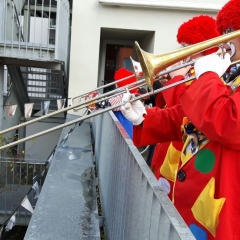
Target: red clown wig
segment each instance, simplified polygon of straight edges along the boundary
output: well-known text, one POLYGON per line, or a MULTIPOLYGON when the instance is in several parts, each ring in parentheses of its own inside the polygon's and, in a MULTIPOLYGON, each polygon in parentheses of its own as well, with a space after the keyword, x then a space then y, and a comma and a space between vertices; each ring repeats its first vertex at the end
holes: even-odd
POLYGON ((217 16, 216 21, 217 29, 220 34, 223 34, 226 30, 231 29, 234 31, 239 30, 240 28, 240 1, 238 0, 231 0, 227 2, 218 13, 217 16))
MULTIPOLYGON (((179 44, 185 45, 189 45, 196 44, 200 42, 208 40, 215 37, 219 36, 219 35, 216 28, 216 20, 210 16, 205 15, 202 15, 194 17, 186 22, 185 22, 179 27, 177 35, 177 40, 179 44)), ((216 49, 217 48, 205 51, 206 55, 216 51, 216 49)))
MULTIPOLYGON (((121 68, 115 72, 114 76, 114 80, 116 81, 130 76, 133 76, 123 81, 121 81, 117 83, 117 87, 123 87, 129 84, 136 82, 136 80, 137 80, 135 75, 130 71, 124 68, 121 68)), ((137 91, 137 89, 134 89, 129 91, 132 93, 138 92, 137 91)))

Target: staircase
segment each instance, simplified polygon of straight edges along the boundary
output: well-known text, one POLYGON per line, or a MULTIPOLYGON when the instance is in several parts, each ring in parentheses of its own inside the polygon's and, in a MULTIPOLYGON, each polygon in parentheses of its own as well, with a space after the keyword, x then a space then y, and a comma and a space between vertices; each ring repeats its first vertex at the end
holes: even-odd
MULTIPOLYGON (((3 108, 0 108, 0 114, 3 118, 0 121, 0 131, 6 128, 10 128, 26 121, 24 113, 26 103, 34 103, 33 107, 32 118, 36 118, 41 116, 41 103, 50 100, 49 111, 53 111, 57 110, 57 99, 67 99, 68 85, 68 68, 70 36, 70 11, 69 0, 0 0, 0 14, 1 18, 0 25, 0 95, 4 96, 0 101, 3 108), (10 118, 8 115, 8 106, 15 104, 18 106, 15 115, 10 118)), ((57 139, 57 132, 46 140, 44 138, 34 139, 17 147, 25 153, 33 152, 31 155, 33 159, 44 161, 47 159, 37 158, 38 151, 46 154, 57 139), (35 145, 40 148, 35 151, 35 145)), ((51 126, 56 126, 64 122, 66 118, 66 114, 60 114, 52 118, 47 119, 33 126, 28 126, 4 135, 5 138, 12 137, 17 131, 20 139, 29 134, 29 132, 44 130, 51 126)), ((0 219, 2 223, 14 209, 15 203, 13 197, 17 204, 21 199, 20 194, 15 197, 10 193, 6 193, 0 202, 0 219)), ((28 184, 23 185, 20 189, 24 196, 28 188, 28 184)), ((27 225, 30 217, 28 215, 23 222, 19 221, 18 224, 27 225)), ((42 161, 35 164, 43 165, 42 161)), ((10 184, 6 179, 5 185, 10 184)), ((16 169, 21 172, 22 167, 16 169)), ((11 176, 4 173, 3 176, 11 176)), ((0 176, 1 174, 1 165, 0 167, 0 176)), ((5 160, 3 164, 7 164, 5 160)), ((25 179, 26 176, 21 176, 25 179)))

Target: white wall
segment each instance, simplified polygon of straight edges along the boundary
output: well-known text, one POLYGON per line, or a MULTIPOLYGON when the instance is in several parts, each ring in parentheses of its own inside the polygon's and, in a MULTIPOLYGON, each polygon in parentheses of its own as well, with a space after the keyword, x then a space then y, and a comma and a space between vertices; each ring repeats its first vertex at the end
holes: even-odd
POLYGON ((30 37, 29 41, 33 43, 46 44, 48 44, 49 38, 49 19, 47 18, 35 17, 31 17, 30 20, 30 37))
MULTIPOLYGON (((176 35, 178 27, 184 22, 197 15, 202 14, 207 14, 215 17, 217 12, 208 12, 179 10, 155 8, 122 7, 102 5, 96 0, 81 1, 77 0, 73 0, 72 31, 70 61, 69 97, 70 98, 92 90, 97 87, 98 79, 98 68, 99 60, 104 61, 103 57, 99 55, 100 49, 100 37, 101 27, 108 28, 155 31, 155 40, 153 52, 158 54, 173 50, 179 47, 176 41, 176 35)), ((211 0, 211 3, 224 4, 227 0, 211 0)), ((196 0, 187 0, 191 5, 196 4, 196 0)), ((201 0, 197 3, 209 3, 208 0, 201 0)), ((179 4, 184 1, 174 1, 179 4)), ((136 2, 136 0, 128 1, 124 2, 136 2)), ((100 62, 100 66, 104 64, 100 62)))

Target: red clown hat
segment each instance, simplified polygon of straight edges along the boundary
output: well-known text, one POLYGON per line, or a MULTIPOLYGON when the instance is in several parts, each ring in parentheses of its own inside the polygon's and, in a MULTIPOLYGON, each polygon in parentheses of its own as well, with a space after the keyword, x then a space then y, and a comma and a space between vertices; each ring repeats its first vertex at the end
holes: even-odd
MULTIPOLYGON (((177 35, 177 40, 179 44, 185 45, 189 45, 196 44, 200 42, 208 40, 212 38, 219 36, 219 35, 216 28, 216 21, 213 17, 205 15, 199 15, 201 16, 196 16, 186 22, 185 22, 179 27, 177 35)), ((205 51, 206 55, 216 51, 216 49, 217 48, 205 51)))
POLYGON ((216 21, 217 29, 220 34, 223 34, 226 30, 230 29, 234 31, 239 30, 240 28, 240 1, 238 0, 231 0, 227 2, 218 13, 217 16, 216 21))
MULTIPOLYGON (((116 84, 118 88, 119 87, 123 87, 129 84, 136 82, 136 80, 137 80, 135 75, 130 71, 124 68, 121 68, 115 72, 114 76, 114 80, 116 81, 130 76, 133 76, 125 80, 121 81, 116 84)), ((137 91, 137 89, 132 89, 134 90, 128 90, 132 93, 136 93, 137 91)))

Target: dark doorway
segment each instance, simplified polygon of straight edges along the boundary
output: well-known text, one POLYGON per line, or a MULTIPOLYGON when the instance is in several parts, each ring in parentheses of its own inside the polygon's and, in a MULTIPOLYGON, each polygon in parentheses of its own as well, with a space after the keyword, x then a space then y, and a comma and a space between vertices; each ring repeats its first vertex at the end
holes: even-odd
MULTIPOLYGON (((104 80, 103 84, 105 85, 114 81, 114 77, 115 71, 122 67, 126 68, 132 72, 132 68, 130 60, 130 56, 132 56, 132 46, 127 46, 112 44, 107 44, 106 49, 105 69, 104 70, 104 80)), ((104 92, 106 92, 116 89, 115 85, 111 85, 111 86, 104 88, 104 92)))

